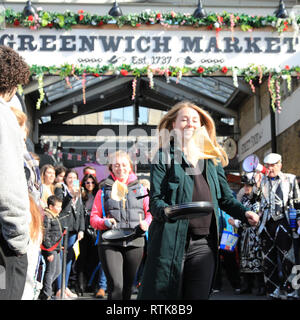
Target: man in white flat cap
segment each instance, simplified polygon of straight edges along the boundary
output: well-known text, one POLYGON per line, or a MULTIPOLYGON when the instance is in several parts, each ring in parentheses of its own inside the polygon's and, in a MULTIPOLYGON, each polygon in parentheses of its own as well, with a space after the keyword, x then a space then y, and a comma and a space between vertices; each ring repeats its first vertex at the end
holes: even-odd
POLYGON ((295 256, 293 242, 293 235, 296 231, 291 229, 291 222, 289 213, 290 209, 296 209, 296 217, 298 226, 300 226, 300 193, 298 184, 295 175, 281 172, 282 164, 282 158, 280 154, 274 153, 270 153, 264 159, 265 166, 269 171, 267 175, 262 175, 257 183, 261 199, 260 203, 261 221, 258 229, 258 233, 262 241, 263 263, 264 276, 268 297, 272 299, 294 299, 298 298, 297 292, 293 286, 293 279, 296 275, 291 273, 295 263, 295 256), (280 280, 278 266, 278 258, 280 259, 282 276, 280 280))

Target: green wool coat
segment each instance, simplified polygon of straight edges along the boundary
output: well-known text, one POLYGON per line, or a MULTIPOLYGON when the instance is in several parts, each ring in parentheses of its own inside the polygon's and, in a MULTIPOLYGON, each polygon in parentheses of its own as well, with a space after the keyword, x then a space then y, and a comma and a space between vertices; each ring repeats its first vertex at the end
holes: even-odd
MULTIPOLYGON (((176 300, 181 298, 180 287, 180 281, 182 270, 182 264, 186 241, 189 220, 185 219, 170 223, 163 220, 163 212, 164 208, 170 205, 192 202, 193 189, 194 185, 193 175, 186 174, 186 170, 190 168, 182 152, 175 149, 171 146, 169 154, 160 149, 155 158, 151 168, 150 209, 153 219, 149 229, 149 237, 147 249, 147 256, 142 279, 141 285, 138 296, 139 300, 158 299, 176 300)), ((239 219, 244 222, 247 221, 244 214, 248 209, 235 199, 229 186, 222 166, 219 164, 215 166, 211 160, 205 160, 206 177, 212 196, 214 207, 214 213, 211 225, 210 232, 213 239, 213 249, 216 259, 217 255, 219 234, 219 212, 218 208, 226 212, 235 218, 239 219)))

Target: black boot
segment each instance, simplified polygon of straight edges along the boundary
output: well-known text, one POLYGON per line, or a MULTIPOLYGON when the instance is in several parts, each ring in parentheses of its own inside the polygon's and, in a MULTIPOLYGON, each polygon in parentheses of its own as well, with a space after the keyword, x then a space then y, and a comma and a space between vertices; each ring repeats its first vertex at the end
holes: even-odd
POLYGON ((252 292, 252 288, 248 285, 242 288, 240 293, 243 294, 251 294, 252 292))
POLYGON ((84 290, 84 276, 83 272, 80 272, 78 276, 78 280, 76 284, 76 293, 81 296, 83 296, 84 290))
POLYGON ((265 287, 259 287, 256 295, 259 296, 265 296, 266 295, 266 291, 265 287))

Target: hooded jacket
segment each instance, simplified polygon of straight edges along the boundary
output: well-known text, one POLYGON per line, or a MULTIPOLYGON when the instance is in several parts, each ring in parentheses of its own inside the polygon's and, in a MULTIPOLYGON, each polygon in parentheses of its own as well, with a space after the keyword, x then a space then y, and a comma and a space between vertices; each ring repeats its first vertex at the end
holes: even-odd
POLYGON ((28 248, 30 236, 29 235, 29 226, 31 219, 27 184, 23 166, 24 162, 24 144, 22 140, 20 129, 15 116, 5 101, 0 97, 0 175, 1 179, 0 190, 0 233, 10 248, 17 255, 26 253, 28 248))

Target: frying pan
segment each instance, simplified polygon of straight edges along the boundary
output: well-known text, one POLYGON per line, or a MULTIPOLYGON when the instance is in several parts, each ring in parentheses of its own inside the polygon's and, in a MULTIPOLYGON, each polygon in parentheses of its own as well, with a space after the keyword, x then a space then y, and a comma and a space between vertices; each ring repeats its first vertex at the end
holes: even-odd
POLYGON ((103 240, 108 241, 112 241, 127 240, 130 238, 131 238, 136 235, 136 234, 135 230, 129 229, 110 229, 112 230, 105 231, 102 235, 103 240))
POLYGON ((210 213, 214 210, 214 207, 212 202, 206 201, 199 201, 197 202, 189 202, 181 204, 179 204, 171 206, 165 208, 164 211, 168 218, 174 220, 188 219, 197 218, 208 215, 210 213))

